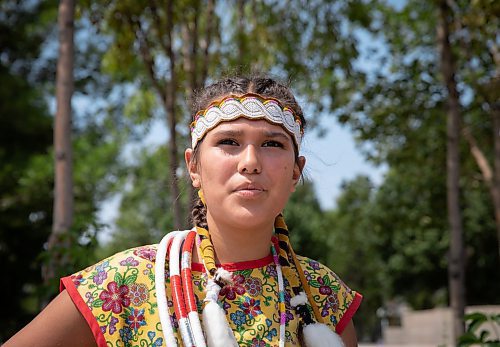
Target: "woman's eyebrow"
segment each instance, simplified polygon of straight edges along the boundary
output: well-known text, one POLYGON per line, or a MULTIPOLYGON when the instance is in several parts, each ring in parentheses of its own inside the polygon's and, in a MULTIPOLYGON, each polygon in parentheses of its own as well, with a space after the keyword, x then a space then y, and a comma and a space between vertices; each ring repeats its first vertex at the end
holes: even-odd
MULTIPOLYGON (((224 130, 225 129, 221 129, 219 130, 215 130, 214 132, 214 136, 221 137, 239 137, 243 135, 243 131, 241 130, 234 130, 230 129, 224 130)), ((283 140, 291 140, 291 139, 286 133, 279 131, 271 131, 265 130, 264 129, 263 134, 266 138, 280 138, 283 140)))
POLYGON ((236 137, 241 136, 243 132, 239 130, 216 130, 214 133, 215 136, 219 136, 236 137))
POLYGON ((266 137, 273 138, 281 138, 284 140, 289 140, 290 138, 288 135, 282 132, 278 131, 265 131, 264 133, 266 137))

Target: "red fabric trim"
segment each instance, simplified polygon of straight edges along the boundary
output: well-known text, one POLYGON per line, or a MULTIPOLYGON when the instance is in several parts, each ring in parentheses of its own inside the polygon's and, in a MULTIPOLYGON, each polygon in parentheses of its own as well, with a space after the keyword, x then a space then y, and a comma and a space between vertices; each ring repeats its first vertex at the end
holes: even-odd
POLYGON ((356 292, 355 296, 348 309, 344 314, 336 326, 335 331, 340 335, 343 331, 354 315, 355 313, 358 309, 362 301, 362 295, 356 292))
MULTIPOLYGON (((273 259, 272 254, 265 257, 257 260, 238 262, 234 263, 216 264, 219 266, 230 272, 250 269, 259 268, 266 266, 272 263, 273 259)), ((199 263, 192 263, 192 270, 199 272, 205 272, 203 264, 199 263)))
POLYGON ((98 347, 107 347, 107 344, 103 334, 94 316, 87 305, 82 298, 79 293, 70 276, 60 279, 60 291, 66 289, 76 307, 85 319, 91 330, 96 342, 98 347))

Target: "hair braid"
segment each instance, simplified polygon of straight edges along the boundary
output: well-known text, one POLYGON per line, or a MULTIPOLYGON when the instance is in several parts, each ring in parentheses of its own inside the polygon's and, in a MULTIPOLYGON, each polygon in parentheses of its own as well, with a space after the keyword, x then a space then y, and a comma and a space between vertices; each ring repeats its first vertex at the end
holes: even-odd
POLYGON ((205 206, 199 197, 198 197, 194 200, 193 205, 193 207, 191 213, 191 221, 192 225, 200 227, 208 230, 208 226, 206 216, 207 211, 205 206))
POLYGON ((291 286, 294 295, 298 295, 302 288, 305 292, 311 305, 315 317, 318 322, 323 323, 324 321, 316 305, 313 304, 314 302, 307 279, 305 277, 301 266, 292 248, 289 237, 289 232, 283 217, 281 213, 275 220, 275 234, 277 235, 279 242, 279 247, 280 263, 282 266, 284 274, 291 286))

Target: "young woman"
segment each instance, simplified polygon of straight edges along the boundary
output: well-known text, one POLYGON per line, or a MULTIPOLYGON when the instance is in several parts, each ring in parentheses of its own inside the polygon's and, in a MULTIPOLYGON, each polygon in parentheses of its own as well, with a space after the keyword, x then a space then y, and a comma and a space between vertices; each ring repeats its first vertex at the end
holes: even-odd
POLYGON ((361 295, 351 290, 329 269, 313 260, 295 255, 289 241, 288 232, 282 213, 290 195, 299 181, 306 159, 298 154, 306 122, 302 112, 289 88, 271 79, 270 78, 230 78, 215 83, 197 93, 193 106, 193 121, 191 125, 192 147, 186 150, 185 158, 192 184, 200 193, 192 213, 193 230, 171 232, 157 245, 143 246, 119 253, 71 276, 62 279, 60 295, 26 327, 4 345, 9 346, 290 346, 357 346, 356 335, 351 318, 361 302, 361 295))

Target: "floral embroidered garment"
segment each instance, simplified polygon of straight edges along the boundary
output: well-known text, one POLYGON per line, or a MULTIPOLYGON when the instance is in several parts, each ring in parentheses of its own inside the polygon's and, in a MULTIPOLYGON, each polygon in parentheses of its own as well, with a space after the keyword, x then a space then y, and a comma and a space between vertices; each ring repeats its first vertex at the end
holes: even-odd
MULTIPOLYGON (((73 275, 61 279, 61 290, 66 289, 76 306, 82 314, 91 328, 98 346, 163 346, 165 340, 162 334, 157 305, 154 276, 154 268, 157 245, 152 245, 135 248, 118 253, 73 275)), ((240 346, 278 346, 279 332, 278 287, 276 269, 271 255, 260 260, 222 265, 233 274, 233 284, 224 287, 220 292, 219 299, 227 315, 229 323, 240 346)), ((304 257, 298 257, 311 288, 314 303, 319 309, 327 325, 340 334, 355 313, 361 302, 361 295, 349 289, 330 269, 319 263, 304 257)), ((289 304, 290 296, 286 294, 286 346, 299 345, 298 328, 299 318, 289 304)), ((202 264, 192 263, 194 290, 198 305, 198 312, 201 313, 206 277, 202 264)), ((172 303, 168 279, 168 269, 166 269, 166 289, 172 324, 179 344, 180 339, 172 303)))

